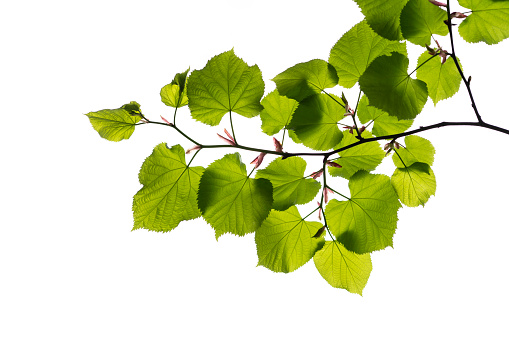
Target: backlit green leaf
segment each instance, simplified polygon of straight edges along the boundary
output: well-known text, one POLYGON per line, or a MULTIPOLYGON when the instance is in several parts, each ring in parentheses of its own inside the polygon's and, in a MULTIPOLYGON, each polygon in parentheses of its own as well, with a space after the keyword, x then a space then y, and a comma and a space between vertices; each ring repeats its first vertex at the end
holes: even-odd
POLYGON ((367 283, 372 269, 370 254, 364 254, 360 255, 346 249, 343 245, 336 241, 326 241, 322 249, 316 252, 313 258, 316 267, 321 275, 332 287, 345 289, 352 293, 362 295, 362 291, 367 283))
POLYGON ((141 112, 139 109, 140 105, 135 102, 131 102, 118 109, 108 109, 95 112, 91 112, 86 115, 89 119, 94 129, 98 132, 101 137, 111 141, 120 141, 124 139, 129 139, 135 129, 135 125, 141 120, 141 112))
POLYGON ((396 167, 401 168, 410 167, 414 163, 419 162, 424 163, 429 165, 433 165, 434 160, 434 156, 435 150, 433 146, 428 140, 418 136, 413 135, 409 136, 406 136, 404 142, 404 146, 394 150, 394 153, 392 157, 394 163, 396 167))
POLYGON ((361 9, 366 18, 367 21, 373 30, 383 37, 390 40, 402 40, 403 38, 401 33, 400 20, 401 13, 408 0, 355 0, 361 9))
POLYGON ((448 34, 448 30, 447 26, 444 22, 447 18, 447 13, 439 7, 429 2, 429 0, 409 0, 408 2, 401 12, 401 28, 404 38, 415 44, 423 46, 430 43, 431 36, 435 34, 444 36, 448 34))
POLYGON ((260 116, 262 123, 261 127, 263 132, 269 135, 273 135, 288 125, 298 105, 298 102, 292 99, 279 95, 278 91, 274 90, 261 100, 264 109, 261 111, 260 116))
POLYGON ((194 219, 201 215, 197 204, 197 193, 200 177, 204 171, 203 167, 188 167, 185 160, 185 154, 183 149, 179 144, 169 148, 164 142, 155 147, 151 155, 144 161, 139 174, 139 180, 144 187, 135 194, 133 201, 134 225, 133 230, 142 228, 154 231, 165 232, 170 231, 176 227, 181 221, 194 219))
POLYGON ((423 205, 429 200, 430 196, 434 195, 436 190, 436 181, 435 176, 430 166, 424 163, 413 163, 412 165, 406 168, 396 168, 394 173, 391 178, 391 182, 396 191, 399 198, 402 203, 410 207, 416 207, 419 205, 423 205))
POLYGON ((458 31, 465 41, 473 43, 482 41, 488 44, 495 44, 509 37, 509 1, 505 0, 458 0, 461 6, 471 9, 472 13, 460 24, 458 31))
POLYGON ((309 261, 317 251, 322 247, 325 242, 323 236, 319 237, 313 237, 323 226, 320 222, 308 222, 302 219, 296 207, 292 206, 287 211, 278 211, 272 210, 268 217, 263 223, 261 227, 255 232, 255 240, 257 247, 257 252, 259 260, 258 265, 261 265, 275 272, 282 272, 286 273, 294 271, 309 261))
POLYGON ((272 195, 272 185, 268 179, 252 179, 247 176, 245 164, 241 162, 240 154, 236 153, 226 155, 221 159, 214 162, 206 168, 200 180, 198 196, 198 205, 204 218, 215 230, 216 238, 226 233, 230 233, 240 236, 253 232, 260 226, 269 213, 273 202, 272 195))
POLYGON ((414 120, 398 120, 396 117, 390 116, 384 111, 373 106, 369 106, 369 102, 366 96, 363 96, 359 102, 357 109, 357 116, 363 125, 373 120, 372 134, 376 136, 384 136, 394 134, 402 133, 412 126, 414 120))
POLYGON ((187 89, 187 74, 189 71, 189 67, 185 72, 176 74, 173 80, 170 84, 165 85, 160 92, 161 99, 164 104, 168 106, 177 108, 182 107, 188 104, 187 89))
POLYGON ((334 199, 329 202, 325 210, 328 224, 331 231, 339 242, 343 244, 349 250, 359 254, 367 253, 393 245, 393 236, 396 230, 397 212, 401 206, 388 176, 382 175, 374 175, 361 170, 350 178, 349 186, 352 197, 347 201, 338 201, 334 199))
POLYGON ((209 125, 218 125, 225 113, 232 111, 249 118, 257 116, 263 108, 260 103, 264 90, 264 85, 261 73, 257 65, 249 66, 230 50, 212 58, 202 70, 193 71, 189 77, 187 88, 189 101, 189 108, 194 119, 209 125))

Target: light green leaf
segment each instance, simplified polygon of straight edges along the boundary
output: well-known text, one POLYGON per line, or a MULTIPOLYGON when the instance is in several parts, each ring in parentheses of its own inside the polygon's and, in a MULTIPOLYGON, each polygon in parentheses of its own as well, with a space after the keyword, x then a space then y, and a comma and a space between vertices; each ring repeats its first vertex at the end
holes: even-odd
POLYGON ((264 108, 261 112, 260 116, 262 123, 261 127, 263 132, 269 135, 273 135, 288 125, 298 105, 298 102, 292 99, 279 95, 278 91, 274 90, 262 99, 261 103, 264 108))
POLYGON ((316 150, 327 150, 338 144, 341 140, 342 134, 337 125, 337 122, 344 118, 345 109, 341 99, 334 96, 332 98, 324 94, 318 94, 307 98, 300 103, 294 114, 289 126, 294 131, 298 138, 304 145, 316 150))
POLYGON ((272 183, 274 200, 272 209, 283 211, 296 204, 304 204, 310 202, 317 194, 321 186, 319 182, 313 179, 309 179, 304 178, 304 174, 306 167, 305 159, 295 156, 286 159, 278 158, 273 161, 264 169, 258 170, 256 174, 256 178, 264 178, 268 180, 272 183))
POLYGON ((169 148, 164 142, 155 147, 151 155, 144 161, 139 174, 139 180, 144 187, 136 193, 133 200, 134 226, 133 230, 141 228, 161 232, 167 232, 173 229, 182 221, 194 219, 201 215, 197 204, 197 193, 199 180, 204 170, 204 167, 187 167, 184 150, 179 144, 169 148))
POLYGON ((420 80, 413 79, 408 75, 407 70, 409 61, 407 57, 398 53, 394 53, 390 56, 382 56, 375 59, 360 78, 359 82, 361 89, 367 96, 371 105, 376 107, 399 119, 414 119, 422 110, 427 100, 428 94, 426 84, 420 80))
POLYGON ((408 2, 401 12, 401 30, 404 38, 415 44, 423 46, 430 43, 431 35, 436 34, 444 36, 448 34, 448 28, 444 21, 447 20, 447 12, 426 0, 409 0, 408 2))
POLYGON ((447 58, 445 63, 442 64, 441 58, 437 56, 428 61, 431 57, 426 51, 418 58, 418 64, 423 66, 417 69, 417 79, 424 81, 427 85, 429 97, 432 99, 435 105, 441 100, 449 98, 458 92, 462 80, 460 75, 452 58, 447 58))
POLYGON ((509 1, 505 0, 458 0, 461 6, 471 9, 472 13, 461 23, 458 29, 460 34, 466 42, 476 43, 482 41, 488 44, 496 44, 509 37, 509 1))
POLYGON ((257 116, 263 108, 260 103, 264 90, 264 85, 261 73, 257 65, 249 66, 241 59, 235 56, 233 49, 211 58, 202 70, 193 71, 189 77, 187 88, 188 88, 189 108, 194 119, 209 125, 218 125, 225 113, 232 111, 248 118, 257 116))
POLYGON ((419 205, 423 205, 429 200, 430 196, 434 195, 436 190, 436 181, 435 176, 430 166, 424 163, 413 163, 412 165, 406 168, 396 168, 394 173, 391 178, 391 182, 398 196, 402 203, 410 207, 416 207, 419 205))
POLYGON ((365 21, 361 21, 342 36, 330 51, 329 63, 333 65, 337 72, 339 80, 339 85, 348 88, 353 87, 369 65, 373 60, 382 55, 389 55, 393 52, 397 52, 406 56, 406 44, 395 41, 391 41, 384 38, 375 33, 365 21))
POLYGON ((402 40, 403 38, 401 33, 400 20, 401 13, 408 0, 355 0, 361 9, 366 18, 367 21, 373 30, 383 37, 390 40, 402 40))
POLYGON ((319 93, 324 89, 333 87, 338 84, 338 77, 335 68, 323 60, 315 59, 304 63, 299 63, 279 74, 272 80, 276 83, 277 89, 281 95, 300 101, 312 95, 319 93))
POLYGON ((402 133, 412 126, 414 120, 398 120, 396 117, 390 116, 384 111, 373 106, 369 106, 369 102, 367 97, 363 95, 358 105, 356 113, 362 124, 365 124, 372 120, 373 122, 372 134, 376 136, 384 136, 394 134, 402 133))
POLYGON ((432 144, 428 140, 418 136, 413 135, 409 136, 406 136, 404 141, 405 145, 404 146, 394 150, 394 153, 392 157, 394 163, 396 167, 401 168, 410 167, 414 163, 419 162, 424 163, 429 165, 433 165, 434 159, 435 150, 432 144))
POLYGON ((272 185, 268 179, 252 179, 247 176, 245 164, 241 162, 240 154, 236 153, 226 155, 221 159, 214 162, 206 168, 200 180, 198 196, 198 205, 204 218, 215 230, 216 238, 226 233, 230 233, 240 236, 253 232, 260 226, 269 213, 273 202, 272 195, 272 185))
MULTIPOLYGON (((381 163, 385 156, 385 152, 381 148, 378 142, 373 142, 369 143, 365 143, 339 152, 340 158, 334 162, 342 166, 341 168, 332 167, 328 167, 329 173, 333 176, 340 176, 348 179, 360 170, 373 171, 381 163)), ((360 141, 353 135, 357 133, 354 130, 354 134, 350 134, 349 131, 344 131, 342 141, 333 149, 338 149, 360 141)), ((361 135, 365 138, 369 138, 373 137, 369 131, 364 131, 361 135)))
POLYGON ((86 115, 89 119, 94 129, 98 132, 101 137, 111 141, 120 141, 124 139, 129 139, 135 129, 135 125, 141 120, 141 113, 139 104, 135 102, 131 102, 118 109, 108 109, 95 112, 91 112, 86 115))
POLYGON ((372 268, 370 254, 364 254, 360 255, 346 249, 343 245, 336 241, 326 241, 322 249, 316 252, 313 258, 316 267, 321 275, 332 287, 345 289, 352 293, 361 294, 368 281, 372 268))
POLYGON ((350 178, 349 186, 351 193, 351 198, 347 201, 338 201, 334 199, 329 202, 325 210, 328 224, 331 231, 339 242, 340 242, 349 250, 359 254, 366 253, 382 249, 393 244, 393 238, 396 228, 398 210, 401 206, 395 191, 390 182, 390 178, 384 175, 378 175, 370 174, 364 171, 359 171, 350 178))
POLYGON ((255 239, 259 261, 258 264, 263 266, 275 272, 281 272, 288 273, 297 269, 309 261, 313 256, 323 245, 325 241, 323 237, 314 237, 323 226, 320 222, 306 222, 300 215, 296 207, 292 206, 286 211, 278 211, 272 210, 268 217, 263 223, 261 227, 255 232, 255 239))
POLYGON ((189 67, 187 70, 182 73, 176 74, 172 82, 166 85, 161 89, 160 94, 162 102, 166 105, 172 107, 177 108, 182 107, 188 104, 187 89, 187 75, 189 71, 189 67))

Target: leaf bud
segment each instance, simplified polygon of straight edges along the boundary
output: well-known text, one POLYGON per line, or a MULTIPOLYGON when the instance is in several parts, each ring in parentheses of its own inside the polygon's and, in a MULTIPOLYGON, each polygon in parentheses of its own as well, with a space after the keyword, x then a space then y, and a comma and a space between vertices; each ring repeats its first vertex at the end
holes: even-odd
POLYGON ((282 146, 280 142, 274 137, 273 136, 274 147, 275 145, 275 150, 278 152, 282 152, 282 146))
POLYGON ((325 163, 329 166, 338 168, 342 168, 343 167, 339 164, 332 161, 328 161, 325 163))
POLYGON ((321 170, 312 173, 311 176, 312 178, 316 180, 316 179, 322 175, 323 171, 323 169, 319 169, 321 170))
POLYGON ((195 145, 195 146, 189 149, 184 153, 188 154, 192 152, 192 151, 201 149, 201 146, 199 145, 195 145))
POLYGON ((267 153, 262 152, 249 164, 254 164, 254 167, 257 168, 260 166, 266 154, 267 153))
POLYGON ((170 126, 174 126, 174 124, 170 122, 162 116, 160 116, 163 121, 168 125, 170 126))
POLYGON ((429 0, 429 2, 437 6, 443 7, 447 7, 447 4, 434 0, 429 0))

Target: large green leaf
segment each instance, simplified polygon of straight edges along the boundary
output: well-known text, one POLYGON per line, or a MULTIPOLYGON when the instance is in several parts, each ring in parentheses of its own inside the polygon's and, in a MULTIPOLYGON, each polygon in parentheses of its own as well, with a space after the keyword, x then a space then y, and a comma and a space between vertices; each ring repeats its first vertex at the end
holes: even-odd
POLYGON ((430 43, 431 35, 436 34, 444 36, 448 34, 448 27, 444 22, 447 18, 447 13, 439 7, 429 2, 429 0, 409 0, 408 2, 401 12, 401 29, 404 38, 415 44, 423 46, 430 43))
POLYGON ((118 109, 106 109, 95 112, 91 112, 86 115, 89 119, 94 129, 98 132, 101 137, 111 141, 119 141, 130 138, 135 129, 135 125, 141 120, 141 113, 139 104, 135 102, 131 102, 130 104, 127 104, 118 109))
POLYGON ((333 87, 338 84, 338 77, 334 67, 323 60, 317 59, 306 62, 297 64, 281 73, 272 79, 275 83, 280 94, 299 101, 314 94, 320 93, 324 89, 333 87))
POLYGON ((384 38, 391 40, 402 40, 403 38, 401 33, 400 20, 401 12, 408 0, 355 0, 365 16, 368 23, 374 31, 384 38))
POLYGON ((304 204, 310 202, 316 195, 321 187, 320 183, 313 179, 309 179, 304 178, 304 172, 306 168, 306 163, 304 159, 296 156, 285 159, 278 158, 273 161, 264 169, 258 170, 256 174, 256 178, 264 178, 271 181, 273 188, 273 204, 272 209, 281 210, 285 210, 293 205, 300 204, 304 204))
POLYGON ((384 136, 394 134, 402 133, 412 126, 414 120, 399 120, 395 117, 387 115, 388 113, 373 106, 370 106, 368 98, 364 95, 360 100, 356 112, 357 116, 363 125, 373 120, 372 134, 376 136, 384 136))
POLYGON ((459 90, 462 78, 456 67, 456 65, 453 59, 448 57, 444 64, 439 57, 435 57, 428 61, 431 57, 426 51, 418 58, 418 64, 423 66, 417 69, 417 79, 424 81, 427 85, 429 97, 433 100, 434 104, 436 105, 438 101, 452 97, 459 90))
POLYGON ((339 242, 351 251, 360 254, 366 253, 392 246, 397 220, 397 211, 401 206, 395 191, 390 182, 390 178, 384 175, 378 175, 370 174, 364 171, 359 171, 350 178, 349 186, 351 193, 351 198, 347 201, 338 201, 334 199, 329 202, 325 210, 328 224, 331 231, 339 242))
POLYGON ((211 58, 202 70, 193 71, 189 77, 187 87, 190 111, 193 118, 206 124, 214 126, 219 124, 225 113, 232 111, 249 118, 257 116, 263 108, 260 103, 264 90, 264 85, 261 73, 257 65, 249 66, 241 59, 236 56, 233 49, 211 58))
POLYGON ((298 102, 290 98, 280 95, 276 89, 262 99, 261 103, 264 108, 259 115, 263 125, 261 127, 263 132, 269 135, 273 135, 288 125, 298 105, 298 102))
POLYGON ((367 96, 371 105, 385 111, 390 115, 402 119, 414 119, 422 110, 427 100, 428 94, 426 84, 420 80, 412 79, 407 72, 409 61, 407 57, 398 53, 394 53, 390 56, 382 56, 375 59, 360 78, 359 82, 361 89, 367 96))
POLYGON ((414 163, 419 162, 424 163, 429 165, 433 165, 434 160, 434 156, 435 150, 432 144, 428 140, 418 136, 413 135, 409 136, 406 136, 404 140, 405 146, 398 149, 396 149, 392 157, 394 163, 398 168, 402 168, 409 167, 414 163))
POLYGON ((382 55, 389 55, 393 52, 397 52, 406 55, 406 44, 395 41, 390 41, 376 34, 364 20, 352 28, 340 38, 330 51, 329 63, 333 65, 337 72, 339 80, 339 85, 348 88, 353 87, 369 65, 373 60, 382 55))
POLYGON ((482 41, 488 44, 495 44, 509 37, 509 1, 505 0, 458 0, 461 6, 471 9, 472 13, 461 23, 458 30, 463 39, 469 42, 474 43, 482 41))
POLYGON ((419 205, 423 205, 429 200, 430 196, 434 195, 436 190, 436 181, 435 176, 430 166, 424 163, 413 163, 412 165, 406 168, 396 168, 394 173, 391 178, 391 182, 396 191, 399 198, 402 203, 410 207, 416 207, 419 205))
POLYGON ((342 138, 342 134, 337 125, 337 122, 344 118, 345 109, 340 105, 343 105, 341 99, 323 94, 318 94, 307 98, 300 103, 294 114, 289 126, 294 131, 298 138, 304 145, 316 150, 327 150, 338 144, 342 138))
POLYGON ((269 213, 273 202, 272 195, 272 185, 268 179, 252 179, 247 176, 245 164, 241 162, 240 154, 236 153, 226 155, 221 159, 214 162, 205 169, 200 181, 198 195, 198 205, 204 218, 215 230, 216 238, 226 233, 230 233, 240 236, 253 232, 260 226, 269 213))
POLYGON ((155 147, 151 155, 144 161, 139 174, 139 180, 144 187, 136 193, 133 200, 134 226, 133 230, 142 228, 154 231, 168 232, 175 228, 181 221, 194 219, 201 215, 197 204, 197 193, 199 180, 204 170, 203 167, 190 167, 186 164, 184 150, 179 144, 169 148, 164 142, 155 147))
MULTIPOLYGON (((339 152, 340 158, 334 162, 341 165, 341 168, 333 167, 329 167, 329 173, 333 176, 340 176, 348 179, 360 170, 372 171, 381 163, 384 158, 385 154, 378 142, 368 142, 339 152)), ((354 135, 349 133, 349 131, 344 131, 342 141, 333 149, 338 149, 349 145, 359 141, 354 135)), ((365 131, 361 134, 365 138, 371 138, 372 136, 369 131, 365 131)))
POLYGON ((292 206, 286 211, 278 211, 272 210, 268 217, 263 223, 261 227, 255 232, 255 239, 259 261, 258 264, 263 266, 275 272, 282 272, 286 273, 294 271, 309 261, 313 256, 323 245, 325 241, 323 237, 314 237, 323 226, 320 222, 306 222, 300 215, 296 207, 292 206))
POLYGON ((188 104, 187 89, 187 75, 189 71, 189 67, 187 70, 181 73, 176 74, 174 78, 171 83, 166 85, 161 89, 160 93, 161 99, 164 104, 168 106, 177 108, 182 107, 188 104))
POLYGON ((317 251, 313 258, 316 267, 321 275, 332 287, 345 289, 352 293, 362 295, 362 291, 367 283, 372 269, 370 254, 357 254, 346 249, 343 245, 336 241, 327 241, 321 250, 317 251))

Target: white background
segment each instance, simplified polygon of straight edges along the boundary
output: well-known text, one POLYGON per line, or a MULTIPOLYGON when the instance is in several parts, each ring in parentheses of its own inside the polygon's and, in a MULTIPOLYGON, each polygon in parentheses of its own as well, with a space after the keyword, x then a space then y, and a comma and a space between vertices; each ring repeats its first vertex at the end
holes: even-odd
MULTIPOLYGON (((423 133, 436 147, 434 170, 437 177, 437 193, 424 208, 402 208, 393 248, 372 254, 373 270, 362 297, 328 286, 311 262, 292 274, 276 274, 258 266, 253 234, 244 237, 224 236, 216 242, 212 228, 201 219, 185 222, 172 232, 164 234, 132 229, 131 197, 141 188, 136 177, 140 167, 155 145, 163 142, 193 146, 171 130, 160 126, 140 126, 130 140, 114 143, 101 139, 83 114, 107 108, 117 108, 133 99, 139 102, 145 115, 157 121, 162 114, 170 120, 174 111, 160 102, 159 89, 185 68, 202 69, 210 58, 234 47, 236 53, 250 65, 259 64, 268 92, 275 88, 270 79, 290 66, 316 58, 327 60, 332 45, 363 16, 353 1, 182 1, 100 1, 10 1, 0 5, 1 54, 0 73, 2 120, 1 130, 0 323, 0 339, 259 339, 327 337, 349 339, 436 339, 465 338, 508 339, 508 299, 507 258, 509 183, 507 176, 509 136, 480 128, 448 127, 423 133)), ((467 75, 472 75, 472 89, 484 121, 509 128, 507 93, 509 41, 494 46, 465 44, 456 33, 457 51, 467 75)), ((434 107, 430 99, 414 127, 441 121, 475 121, 464 85, 457 96, 434 107)), ((192 121, 185 107, 176 118, 181 128, 205 144, 221 143, 215 134, 229 125, 226 119, 214 129, 192 121)), ((235 117, 237 137, 249 145, 271 147, 271 138, 261 133, 259 118, 246 119, 235 117)), ((201 152, 195 163, 205 166, 223 153, 212 155, 201 152)), ((388 158, 376 172, 391 175, 394 168, 388 158)), ((410 50, 412 68, 421 48, 410 50)), ((243 152, 244 162, 249 163, 257 154, 243 152)), ((355 88, 344 92, 350 99, 358 96, 355 88)), ((445 36, 439 40, 447 50, 449 43, 445 36)))

